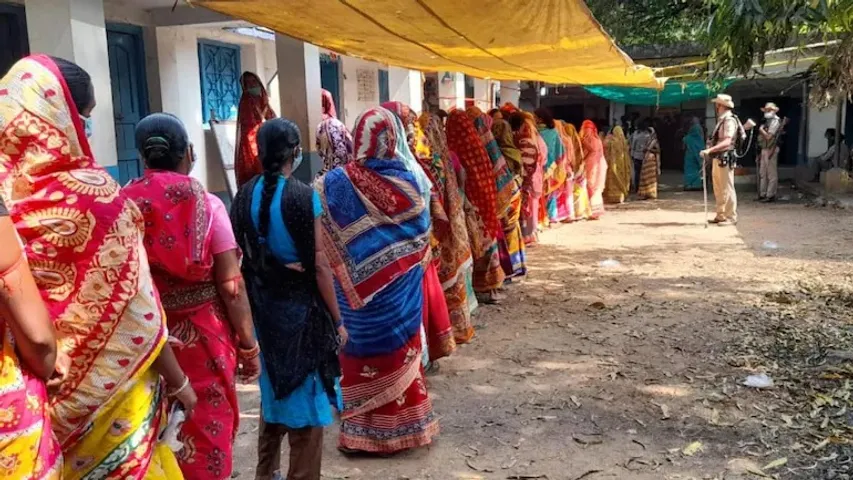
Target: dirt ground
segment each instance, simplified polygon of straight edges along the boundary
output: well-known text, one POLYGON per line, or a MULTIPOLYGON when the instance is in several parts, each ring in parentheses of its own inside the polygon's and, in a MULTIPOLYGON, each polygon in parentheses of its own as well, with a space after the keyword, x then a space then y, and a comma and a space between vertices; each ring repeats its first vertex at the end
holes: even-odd
MULTIPOLYGON (((335 449, 338 426, 327 428, 324 457, 324 479, 548 479, 552 480, 785 478, 800 479, 851 479, 850 415, 853 336, 847 323, 853 302, 853 273, 850 268, 853 213, 810 206, 787 188, 780 194, 794 199, 767 206, 751 202, 753 194, 741 193, 740 222, 736 227, 703 226, 702 193, 664 192, 657 202, 632 202, 610 209, 600 221, 566 225, 544 232, 541 245, 528 251, 529 278, 508 287, 503 305, 481 307, 476 314, 477 335, 472 344, 461 346, 429 380, 430 393, 441 422, 441 436, 432 446, 385 459, 346 458, 335 449), (741 385, 748 375, 766 372, 775 380, 775 387, 758 391, 741 385)), ((235 451, 235 478, 254 478, 258 409, 257 388, 242 386, 243 420, 235 451)))

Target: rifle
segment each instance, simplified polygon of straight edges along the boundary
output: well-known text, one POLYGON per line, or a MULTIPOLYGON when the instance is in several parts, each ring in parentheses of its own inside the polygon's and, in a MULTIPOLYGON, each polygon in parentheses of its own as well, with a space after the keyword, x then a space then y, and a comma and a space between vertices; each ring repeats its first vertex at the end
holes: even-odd
MULTIPOLYGON (((774 149, 779 149, 779 142, 781 137, 785 132, 785 128, 789 121, 789 117, 783 117, 781 120, 780 126, 775 133, 772 139, 773 141, 774 149)), ((761 176, 760 171, 761 149, 759 146, 759 151, 756 157, 756 185, 757 191, 760 196, 761 193, 761 176)))

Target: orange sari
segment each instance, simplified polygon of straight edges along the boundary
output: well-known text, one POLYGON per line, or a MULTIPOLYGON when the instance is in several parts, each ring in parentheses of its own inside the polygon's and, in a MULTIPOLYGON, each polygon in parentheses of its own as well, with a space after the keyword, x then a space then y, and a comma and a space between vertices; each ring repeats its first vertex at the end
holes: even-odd
POLYGON ((69 374, 50 399, 54 432, 59 440, 65 460, 63 479, 95 478, 126 479, 182 478, 172 453, 156 444, 164 412, 160 376, 151 368, 166 340, 165 320, 154 287, 142 241, 143 222, 138 208, 122 194, 117 183, 95 162, 82 123, 67 86, 54 62, 48 56, 36 55, 17 62, 0 84, 0 152, 0 190, 24 245, 24 252, 58 332, 60 351, 71 358, 69 374))

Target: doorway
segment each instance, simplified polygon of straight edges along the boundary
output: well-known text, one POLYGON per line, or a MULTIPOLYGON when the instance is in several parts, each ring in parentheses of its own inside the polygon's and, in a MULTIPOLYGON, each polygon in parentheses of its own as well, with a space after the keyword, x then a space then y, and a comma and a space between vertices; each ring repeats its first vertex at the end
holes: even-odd
POLYGON ((123 25, 108 25, 107 30, 108 52, 118 159, 118 180, 122 185, 142 175, 143 169, 135 144, 135 129, 137 124, 148 112, 148 101, 145 70, 145 59, 142 40, 142 30, 138 27, 123 25))
POLYGON ((19 60, 29 54, 28 40, 24 8, 19 6, 0 4, 0 47, 0 78, 2 78, 11 67, 19 60))

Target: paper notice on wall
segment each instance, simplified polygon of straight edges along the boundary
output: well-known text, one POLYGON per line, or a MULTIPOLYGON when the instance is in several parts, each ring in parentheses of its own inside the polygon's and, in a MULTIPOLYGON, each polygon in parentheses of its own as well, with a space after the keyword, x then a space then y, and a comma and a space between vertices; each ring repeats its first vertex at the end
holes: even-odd
POLYGON ((357 69, 357 97, 359 102, 377 102, 377 89, 378 83, 377 70, 373 69, 357 69))

